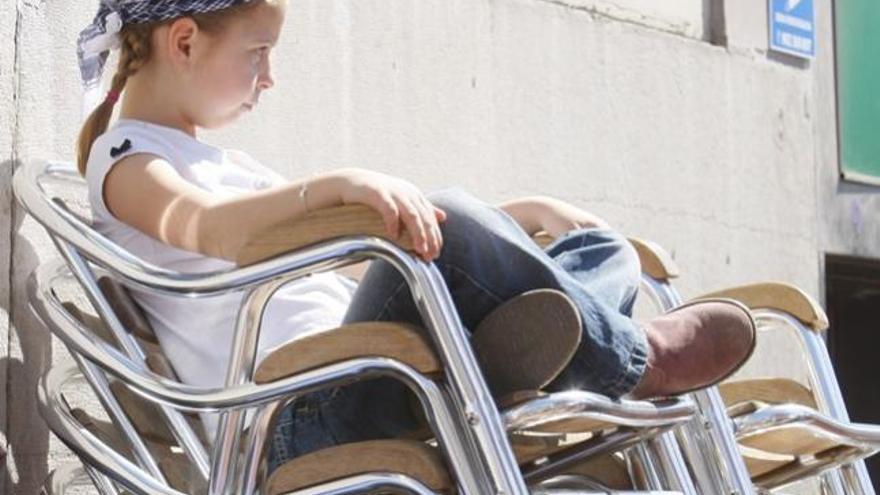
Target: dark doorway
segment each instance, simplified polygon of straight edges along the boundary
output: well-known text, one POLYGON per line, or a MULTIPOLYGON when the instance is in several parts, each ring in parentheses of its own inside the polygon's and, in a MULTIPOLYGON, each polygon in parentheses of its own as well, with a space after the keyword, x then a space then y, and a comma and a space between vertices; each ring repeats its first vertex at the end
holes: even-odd
MULTIPOLYGON (((880 260, 832 255, 826 255, 826 298, 830 327, 828 335, 828 346, 851 420, 858 422, 880 424, 880 329, 880 260)), ((866 460, 875 488, 880 488, 880 460, 875 456, 866 460)))

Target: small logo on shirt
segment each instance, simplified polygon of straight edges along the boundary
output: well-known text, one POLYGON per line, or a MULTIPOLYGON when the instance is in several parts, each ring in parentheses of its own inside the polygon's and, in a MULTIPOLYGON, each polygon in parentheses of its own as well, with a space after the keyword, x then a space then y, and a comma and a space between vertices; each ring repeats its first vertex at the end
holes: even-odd
POLYGON ((122 154, 130 150, 132 146, 132 142, 128 139, 124 139, 126 140, 118 147, 112 147, 110 151, 110 156, 115 159, 122 154))

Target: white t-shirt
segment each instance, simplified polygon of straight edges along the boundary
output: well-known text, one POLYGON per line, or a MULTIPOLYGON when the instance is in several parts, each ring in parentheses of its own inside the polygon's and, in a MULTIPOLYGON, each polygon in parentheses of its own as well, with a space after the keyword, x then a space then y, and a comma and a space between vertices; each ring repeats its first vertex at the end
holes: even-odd
MULTIPOLYGON (((103 183, 110 169, 122 159, 133 154, 148 153, 163 158, 187 181, 219 196, 227 197, 270 187, 285 181, 282 177, 242 152, 220 149, 202 142, 179 130, 136 120, 121 119, 95 141, 89 157, 86 178, 95 229, 134 255, 154 265, 185 273, 203 273, 235 268, 235 263, 169 246, 116 219, 108 210, 103 200, 103 183)), ((195 386, 219 387, 224 385, 238 309, 242 299, 241 293, 197 299, 151 294, 131 287, 132 296, 144 310, 166 355, 182 381, 195 386)), ((298 337, 339 326, 353 294, 355 283, 330 271, 300 279, 281 287, 268 302, 263 319, 259 344, 258 362, 275 347, 298 337)), ((216 417, 203 414, 209 439, 215 434, 216 417)))

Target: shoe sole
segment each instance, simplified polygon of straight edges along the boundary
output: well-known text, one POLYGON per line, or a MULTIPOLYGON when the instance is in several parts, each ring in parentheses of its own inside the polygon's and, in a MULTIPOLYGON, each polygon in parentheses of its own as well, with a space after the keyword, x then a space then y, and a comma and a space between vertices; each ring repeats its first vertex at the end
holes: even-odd
POLYGON ((574 303, 562 292, 551 289, 539 289, 524 293, 499 306, 479 324, 473 334, 471 342, 487 383, 496 399, 514 392, 528 390, 538 390, 546 386, 566 367, 573 357, 582 338, 581 317, 574 303))

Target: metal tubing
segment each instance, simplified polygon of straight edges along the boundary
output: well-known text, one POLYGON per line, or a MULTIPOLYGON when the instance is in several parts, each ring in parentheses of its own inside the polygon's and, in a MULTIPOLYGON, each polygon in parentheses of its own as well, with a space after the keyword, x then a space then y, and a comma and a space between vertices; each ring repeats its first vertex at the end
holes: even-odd
POLYGON ((717 461, 722 472, 727 475, 725 479, 728 486, 725 493, 745 495, 755 493, 752 481, 739 450, 731 422, 717 387, 712 387, 692 393, 703 415, 704 423, 695 427, 703 427, 720 455, 717 461))
POLYGON ((624 429, 618 430, 594 439, 589 440, 548 456, 546 462, 524 469, 523 475, 527 482, 531 484, 543 481, 563 474, 570 468, 595 456, 616 452, 653 437, 669 429, 666 427, 650 427, 637 430, 624 429))
POLYGON ((256 413, 251 425, 245 452, 243 454, 244 462, 238 493, 245 495, 260 493, 262 489, 259 483, 264 479, 268 465, 268 461, 265 456, 267 441, 271 436, 271 430, 277 411, 290 403, 286 401, 279 401, 265 406, 256 413))
MULTIPOLYGON (((84 289, 90 301, 122 347, 124 352, 135 362, 140 363, 143 368, 147 368, 144 360, 146 356, 134 337, 125 329, 97 284, 94 275, 83 258, 65 242, 53 238, 57 247, 66 260, 70 270, 84 289)), ((159 404, 158 406, 168 425, 170 430, 183 448, 184 452, 194 463, 203 480, 207 480, 210 467, 205 449, 198 437, 184 417, 177 411, 167 406, 159 404)), ((126 437, 130 439, 130 433, 126 431, 126 437)), ((126 420, 126 425, 131 423, 126 420)))
MULTIPOLYGON (((444 404, 442 394, 435 384, 407 365, 387 358, 363 358, 335 364, 263 385, 252 384, 218 391, 185 386, 161 378, 147 371, 132 369, 124 365, 127 358, 105 344, 91 340, 92 336, 84 332, 66 313, 50 291, 39 290, 43 284, 42 277, 38 274, 31 284, 35 312, 63 342, 70 344, 75 353, 96 363, 110 373, 126 382, 131 388, 149 399, 187 410, 199 411, 207 409, 251 407, 285 398, 297 393, 305 393, 329 386, 347 383, 354 380, 380 376, 393 376, 406 384, 436 410, 428 414, 429 420, 435 415, 443 447, 448 450, 453 468, 463 481, 476 476, 469 468, 469 458, 467 448, 454 432, 459 428, 447 407, 437 407, 444 404)), ((55 273, 50 265, 42 275, 55 273)))
MULTIPOLYGON (((149 475, 120 455, 104 447, 102 442, 80 427, 58 395, 63 384, 77 374, 74 367, 52 369, 42 377, 38 391, 38 396, 41 412, 53 432, 79 456, 89 464, 138 495, 185 495, 156 482, 149 475)), ((335 481, 318 486, 290 493, 294 495, 335 495, 378 492, 423 495, 435 495, 432 491, 416 480, 399 474, 383 473, 374 473, 335 481)))
POLYGON ((124 279, 128 285, 133 285, 146 292, 183 295, 191 297, 220 294, 243 290, 280 277, 298 278, 314 271, 327 269, 369 257, 383 258, 397 268, 407 281, 417 306, 437 345, 457 410, 462 412, 461 422, 476 455, 479 467, 485 476, 483 493, 527 494, 498 414, 469 345, 467 336, 458 318, 447 289, 436 267, 415 259, 390 242, 381 239, 362 236, 323 243, 247 267, 206 274, 186 274, 155 267, 131 255, 91 229, 62 207, 45 199, 40 177, 62 177, 70 181, 73 174, 69 167, 28 165, 19 168, 13 180, 16 197, 25 209, 52 233, 70 244, 87 257, 124 279))
POLYGON ((646 401, 612 400, 602 395, 585 391, 567 391, 550 394, 507 409, 503 414, 504 422, 507 430, 524 430, 561 419, 576 418, 580 416, 628 427, 668 426, 685 422, 694 414, 697 406, 688 398, 671 399, 663 403, 655 403, 646 401))
POLYGON ((880 450, 880 426, 840 422, 805 406, 792 404, 783 404, 761 408, 754 412, 734 419, 737 437, 741 438, 760 434, 777 427, 794 424, 810 430, 812 435, 831 439, 836 442, 845 445, 868 451, 875 451, 880 450))
POLYGON ((326 483, 312 487, 278 495, 337 495, 372 494, 417 495, 437 495, 433 491, 415 479, 396 473, 369 473, 371 474, 360 475, 326 483))
POLYGON ((406 279, 417 307, 433 338, 437 350, 443 363, 451 399, 460 415, 459 420, 466 437, 474 446, 486 482, 479 493, 503 495, 524 495, 528 493, 493 399, 485 382, 470 345, 469 338, 458 317, 450 294, 436 266, 408 256, 387 257, 379 253, 380 257, 396 266, 406 279))
POLYGON ((656 438, 649 441, 647 445, 659 463, 658 470, 662 473, 665 480, 664 487, 680 492, 686 495, 697 495, 697 491, 673 432, 671 431, 662 434, 656 438))
POLYGON ((108 415, 121 430, 130 447, 137 462, 159 481, 167 482, 161 470, 147 447, 118 402, 110 389, 105 376, 97 366, 74 353, 73 356, 85 379, 89 382, 108 415))
POLYGON ((53 470, 47 478, 43 488, 45 495, 66 495, 70 490, 84 486, 93 485, 101 495, 119 495, 111 480, 93 468, 92 467, 69 463, 60 465, 53 470))
MULTIPOLYGON (((470 458, 466 446, 462 440, 462 432, 440 387, 434 382, 417 374, 417 382, 407 383, 422 405, 428 425, 436 435, 440 446, 445 452, 447 461, 460 484, 463 493, 479 493, 465 490, 472 490, 466 484, 466 480, 475 478, 475 474, 470 471, 470 458)), ((258 412, 254 420, 246 451, 244 455, 245 463, 243 484, 239 493, 250 494, 255 492, 260 466, 260 456, 273 413, 281 403, 274 403, 258 412)))
MULTIPOLYGON (((769 309, 761 309, 755 312, 757 318, 778 322, 793 330, 808 357, 807 362, 812 388, 815 392, 820 412, 824 412, 841 422, 849 422, 849 417, 824 340, 819 333, 805 327, 800 321, 785 313, 769 309)), ((832 492, 839 493, 850 493, 854 495, 874 495, 875 492, 863 459, 858 459, 849 466, 844 466, 839 473, 829 473, 825 476, 832 492), (847 486, 848 490, 843 487, 844 482, 847 486)))
POLYGON ((639 443, 626 451, 626 454, 629 458, 631 462, 635 463, 643 476, 644 488, 651 490, 662 490, 666 485, 667 481, 660 471, 656 468, 656 463, 647 447, 646 443, 639 443))
POLYGON ((59 395, 64 384, 78 375, 77 367, 72 366, 54 367, 41 377, 37 390, 39 410, 50 430, 86 464, 96 469, 120 485, 140 495, 184 495, 159 481, 122 455, 109 448, 99 439, 79 424, 59 395))
MULTIPOLYGON (((271 297, 288 279, 280 278, 247 291, 242 305, 239 309, 231 352, 231 359, 227 370, 226 387, 248 384, 252 379, 255 366, 262 319, 266 305, 271 297)), ((236 463, 240 439, 244 425, 244 411, 235 410, 221 412, 214 446, 213 461, 209 486, 209 495, 219 495, 227 493, 227 488, 234 491, 235 481, 234 467, 236 463)))
POLYGON ((684 454, 697 489, 698 493, 703 494, 724 493, 729 490, 729 484, 726 480, 726 474, 719 468, 718 461, 722 457, 716 445, 709 435, 709 428, 704 426, 704 420, 702 414, 698 413, 689 424, 675 431, 677 441, 684 454))

